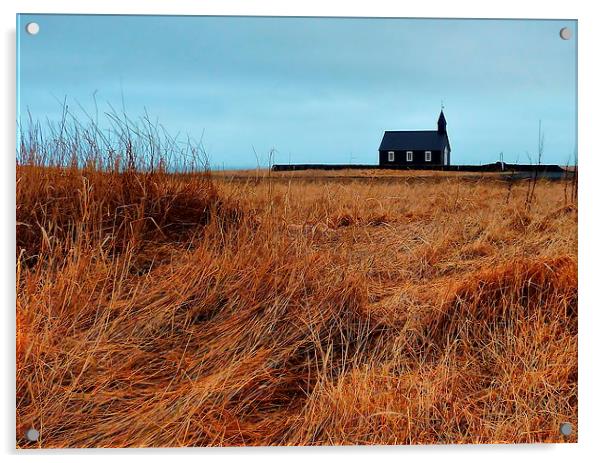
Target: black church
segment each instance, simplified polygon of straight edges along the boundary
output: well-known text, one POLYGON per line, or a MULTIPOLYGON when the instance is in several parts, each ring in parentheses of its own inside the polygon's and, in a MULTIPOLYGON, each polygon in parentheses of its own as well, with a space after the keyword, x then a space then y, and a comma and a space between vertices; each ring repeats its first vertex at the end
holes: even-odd
POLYGON ((442 109, 437 124, 437 130, 427 131, 385 131, 379 150, 379 166, 401 166, 418 168, 426 166, 445 166, 450 165, 450 157, 451 149, 446 127, 447 123, 442 109))

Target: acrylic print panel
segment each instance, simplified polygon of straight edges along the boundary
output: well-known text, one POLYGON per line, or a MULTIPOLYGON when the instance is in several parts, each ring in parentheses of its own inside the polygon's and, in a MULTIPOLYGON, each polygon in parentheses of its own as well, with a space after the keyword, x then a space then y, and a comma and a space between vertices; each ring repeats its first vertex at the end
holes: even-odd
POLYGON ((18 134, 16 196, 17 285, 16 444, 17 448, 331 445, 573 442, 577 441, 577 193, 576 102, 577 21, 570 20, 520 20, 20 15, 18 19, 18 134))

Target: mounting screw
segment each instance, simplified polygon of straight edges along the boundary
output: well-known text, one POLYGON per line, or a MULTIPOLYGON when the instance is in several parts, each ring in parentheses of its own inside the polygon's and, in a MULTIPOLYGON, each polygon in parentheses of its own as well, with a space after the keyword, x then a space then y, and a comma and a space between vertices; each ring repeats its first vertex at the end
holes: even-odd
POLYGON ((572 427, 571 423, 565 422, 560 424, 560 433, 564 436, 568 436, 572 434, 572 427))
POLYGON ((40 436, 40 435, 39 431, 34 428, 29 428, 25 433, 25 437, 28 441, 33 442, 37 442, 40 436))
POLYGON ((34 22, 29 22, 25 27, 26 32, 30 35, 36 35, 39 33, 40 27, 38 23, 34 22))
POLYGON ((569 40, 572 36, 572 30, 567 27, 562 27, 560 31, 560 37, 564 40, 569 40))

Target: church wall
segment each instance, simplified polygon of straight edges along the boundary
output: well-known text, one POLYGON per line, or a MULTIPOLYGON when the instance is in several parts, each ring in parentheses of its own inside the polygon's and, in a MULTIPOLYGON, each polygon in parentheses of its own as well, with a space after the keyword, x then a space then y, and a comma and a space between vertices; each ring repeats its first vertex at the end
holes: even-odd
POLYGON ((413 158, 412 162, 406 162, 406 150, 395 150, 395 159, 392 163, 388 159, 388 151, 379 151, 379 165, 401 165, 410 167, 420 165, 442 165, 442 152, 439 150, 431 150, 431 161, 429 162, 425 161, 425 150, 408 150, 413 152, 413 158))

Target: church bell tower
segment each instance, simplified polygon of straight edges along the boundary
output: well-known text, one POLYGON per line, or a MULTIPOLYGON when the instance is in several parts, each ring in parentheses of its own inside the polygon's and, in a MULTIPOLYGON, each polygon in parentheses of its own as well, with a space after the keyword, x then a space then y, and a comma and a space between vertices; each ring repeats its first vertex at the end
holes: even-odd
POLYGON ((447 125, 445 117, 442 109, 439 116, 438 123, 437 121, 438 128, 437 132, 442 135, 446 134, 446 125, 447 125))

